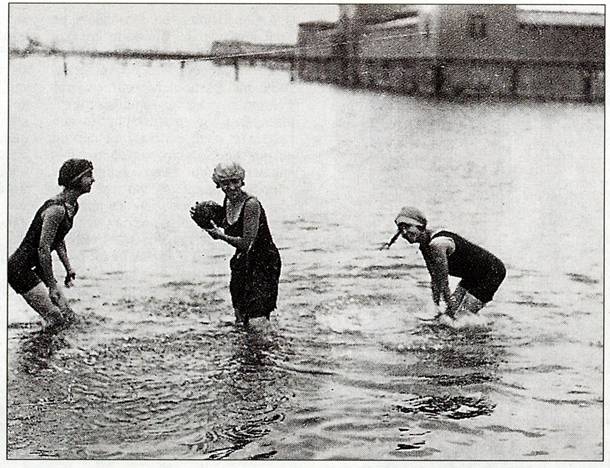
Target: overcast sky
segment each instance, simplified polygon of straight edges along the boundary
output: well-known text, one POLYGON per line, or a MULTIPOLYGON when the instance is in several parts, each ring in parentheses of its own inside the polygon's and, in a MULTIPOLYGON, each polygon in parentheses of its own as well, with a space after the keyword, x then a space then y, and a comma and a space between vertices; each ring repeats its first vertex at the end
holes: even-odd
MULTIPOLYGON (((335 21, 338 16, 338 5, 258 4, 85 4, 43 4, 11 4, 9 8, 9 45, 14 46, 25 46, 28 36, 38 39, 45 44, 64 49, 81 49, 112 50, 129 48, 133 49, 195 52, 207 51, 213 40, 239 39, 255 42, 296 43, 298 23, 315 20, 335 21)), ((565 6, 545 6, 536 8, 553 9, 564 9, 603 12, 603 7, 565 6)))
POLYGON ((9 11, 9 34, 11 46, 21 46, 27 43, 27 35, 36 38, 44 43, 67 49, 82 49, 113 50, 122 48, 177 51, 206 51, 213 40, 237 39, 255 42, 296 43, 298 23, 313 20, 336 21, 339 8, 335 5, 310 5, 216 4, 212 5, 184 4, 11 4, 9 11))

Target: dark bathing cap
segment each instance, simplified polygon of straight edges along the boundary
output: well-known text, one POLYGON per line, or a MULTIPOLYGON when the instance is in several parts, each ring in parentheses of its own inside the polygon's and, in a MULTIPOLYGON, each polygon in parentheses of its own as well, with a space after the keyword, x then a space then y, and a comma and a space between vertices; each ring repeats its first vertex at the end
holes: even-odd
POLYGON ((401 209, 395 220, 396 226, 402 223, 409 224, 419 225, 423 227, 427 226, 427 220, 425 216, 422 211, 417 208, 409 206, 406 206, 401 209))
POLYGON ((81 177, 88 172, 93 170, 93 165, 89 160, 74 158, 68 160, 63 163, 59 171, 58 182, 59 186, 69 187, 81 177))

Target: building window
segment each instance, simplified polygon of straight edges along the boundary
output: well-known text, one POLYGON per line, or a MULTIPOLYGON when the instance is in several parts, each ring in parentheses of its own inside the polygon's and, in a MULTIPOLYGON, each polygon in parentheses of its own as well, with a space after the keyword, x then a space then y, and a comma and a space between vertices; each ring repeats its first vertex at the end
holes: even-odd
POLYGON ((486 24, 485 19, 483 15, 471 15, 469 19, 469 24, 470 36, 475 39, 481 39, 487 37, 486 24))

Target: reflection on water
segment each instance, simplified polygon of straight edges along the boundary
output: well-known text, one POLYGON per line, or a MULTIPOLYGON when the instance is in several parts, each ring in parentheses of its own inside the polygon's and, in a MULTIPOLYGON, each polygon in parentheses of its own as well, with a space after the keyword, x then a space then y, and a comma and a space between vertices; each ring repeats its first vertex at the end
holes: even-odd
MULTIPOLYGON (((20 437, 41 437, 48 452, 80 457, 137 458, 138 454, 122 450, 127 446, 137 446, 145 440, 147 447, 142 456, 163 456, 162 442, 168 436, 184 449, 181 456, 213 459, 224 458, 268 433, 268 427, 284 418, 281 406, 286 400, 286 372, 273 363, 286 353, 286 344, 276 330, 256 324, 248 329, 237 328, 225 320, 204 330, 179 324, 160 326, 154 321, 130 321, 141 328, 138 333, 125 322, 112 325, 92 342, 85 337, 105 322, 91 317, 87 321, 57 335, 30 331, 21 336, 16 354, 18 365, 12 375, 14 386, 23 390, 15 393, 13 421, 23 421, 23 409, 35 398, 41 414, 59 421, 78 418, 78 427, 67 427, 61 433, 45 434, 44 428, 31 428, 20 437)), ((188 320, 185 310, 191 305, 202 306, 195 292, 192 297, 171 298, 165 301, 149 298, 142 301, 125 299, 116 306, 135 315, 142 312, 161 320, 188 320)), ((251 455, 255 459, 271 456, 267 451, 251 455)), ((27 443, 16 436, 13 447, 27 443)))
POLYGON ((10 61, 9 249, 15 248, 43 197, 56 193, 56 170, 67 155, 87 154, 96 164, 96 187, 84 200, 67 244, 78 275, 76 287, 66 292, 81 321, 55 336, 38 333, 22 300, 9 291, 8 394, 8 453, 10 458, 143 459, 399 459, 598 460, 602 453, 602 279, 603 203, 603 107, 580 104, 488 103, 446 103, 290 81, 286 73, 245 67, 235 83, 230 70, 196 62, 183 68, 170 63, 75 59, 64 77, 62 61, 41 57, 10 61), (261 198, 284 263, 278 306, 270 322, 254 320, 248 330, 234 325, 228 289, 230 248, 199 233, 187 214, 194 200, 221 199, 209 176, 218 159, 238 159, 247 167, 246 189, 261 198), (418 250, 399 240, 389 252, 377 250, 394 232, 393 215, 404 204, 421 205, 433 224, 445 224, 494 252, 507 263, 508 276, 493 302, 480 312, 486 323, 457 329, 424 320, 430 300, 429 277, 418 250))
MULTIPOLYGON (((275 341, 275 333, 270 330, 262 331, 252 327, 235 335, 229 346, 232 351, 231 357, 220 366, 213 379, 222 389, 215 403, 222 412, 215 417, 216 425, 205 432, 203 437, 187 444, 190 450, 202 454, 203 458, 214 459, 224 458, 241 449, 254 440, 264 436, 269 432, 268 426, 284 418, 284 414, 278 411, 278 407, 287 399, 276 385, 283 380, 281 373, 274 369, 270 357, 278 352, 279 347, 275 341)), ((257 454, 257 458, 264 458, 272 454, 257 454)))
POLYGON ((44 330, 40 330, 25 334, 19 338, 18 353, 18 359, 17 363, 20 371, 31 374, 36 373, 48 368, 50 364, 50 359, 55 352, 69 345, 66 341, 60 334, 44 330))
POLYGON ((495 369, 502 357, 503 346, 495 340, 491 329, 474 328, 456 329, 446 326, 434 324, 424 324, 413 332, 413 336, 422 336, 429 342, 435 342, 433 352, 426 352, 421 356, 424 361, 429 360, 436 365, 452 369, 472 368, 476 370, 482 368, 495 369))
POLYGON ((495 405, 488 397, 461 395, 464 391, 468 392, 468 388, 475 385, 479 388, 484 384, 498 380, 497 370, 502 357, 502 348, 495 343, 490 329, 465 329, 459 330, 434 324, 428 324, 420 327, 412 333, 436 344, 432 347, 413 350, 420 356, 415 371, 420 376, 430 380, 427 391, 434 389, 438 394, 416 396, 401 402, 396 407, 400 412, 411 414, 423 413, 428 417, 439 417, 453 419, 462 419, 491 414, 495 405), (448 391, 453 390, 457 394, 449 395, 448 391))
POLYGON ((444 417, 452 419, 459 419, 470 418, 482 415, 490 415, 495 405, 481 398, 477 398, 458 396, 445 396, 432 396, 418 397, 407 400, 400 405, 397 405, 397 409, 404 413, 423 413, 435 417, 444 417))

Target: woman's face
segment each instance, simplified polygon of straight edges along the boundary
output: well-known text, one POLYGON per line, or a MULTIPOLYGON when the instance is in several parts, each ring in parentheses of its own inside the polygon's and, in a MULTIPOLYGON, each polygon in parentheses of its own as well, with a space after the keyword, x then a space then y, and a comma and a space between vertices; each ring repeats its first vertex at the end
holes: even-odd
POLYGON ((423 226, 415 224, 401 223, 398 226, 402 237, 408 241, 411 244, 418 242, 420 242, 422 234, 423 234, 424 230, 423 226))
POLYGON ((242 190, 243 183, 243 179, 235 177, 237 178, 223 179, 218 182, 219 187, 225 194, 229 199, 234 199, 241 194, 242 190))
POLYGON ((89 193, 95 180, 93 176, 92 171, 90 171, 79 178, 78 183, 78 187, 80 192, 83 193, 89 193))

